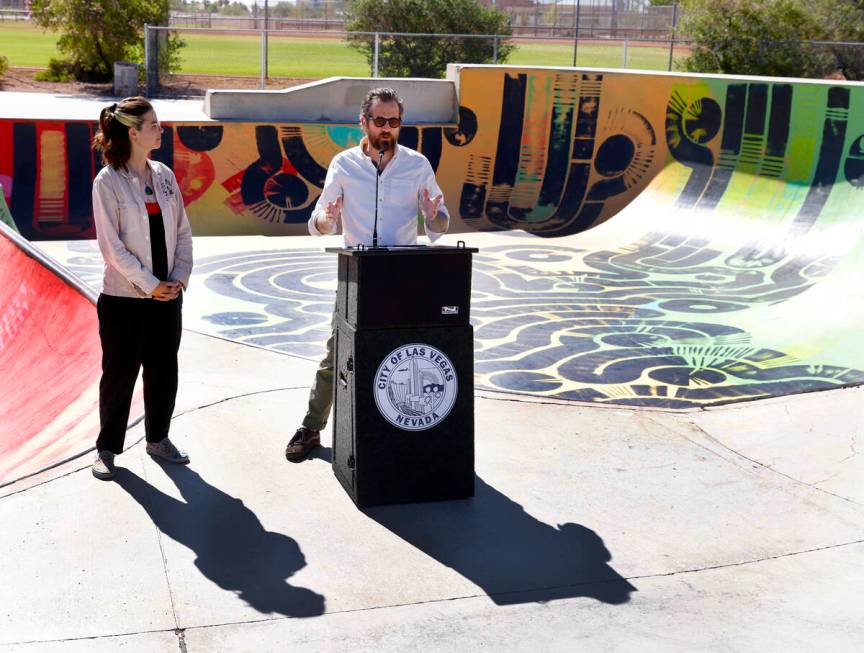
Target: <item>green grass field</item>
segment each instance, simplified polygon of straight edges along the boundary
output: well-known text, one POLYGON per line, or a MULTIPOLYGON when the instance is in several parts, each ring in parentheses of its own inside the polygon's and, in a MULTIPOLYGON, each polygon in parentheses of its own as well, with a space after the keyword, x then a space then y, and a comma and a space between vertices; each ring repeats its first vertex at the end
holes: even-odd
POLYGON ((37 67, 47 67, 50 58, 59 56, 55 46, 56 36, 51 33, 45 33, 28 23, 13 21, 2 21, 0 25, 0 55, 8 57, 10 66, 37 67))
MULTIPOLYGON (((269 39, 269 74, 274 77, 319 78, 333 76, 365 76, 371 73, 362 55, 338 39, 322 39, 271 35, 269 39)), ((184 32, 181 37, 187 43, 182 52, 182 66, 178 73, 232 75, 254 77, 259 75, 260 42, 258 35, 233 35, 184 32)), ((55 34, 42 32, 28 23, 0 22, 0 54, 8 57, 11 66, 46 67, 50 58, 58 56, 55 34)), ((519 43, 507 63, 519 65, 571 66, 573 58, 572 45, 561 42, 519 43)), ((585 67, 623 68, 623 46, 580 42, 577 65, 585 67)), ((628 63, 629 68, 664 70, 668 68, 668 47, 634 47, 628 49, 628 63)))

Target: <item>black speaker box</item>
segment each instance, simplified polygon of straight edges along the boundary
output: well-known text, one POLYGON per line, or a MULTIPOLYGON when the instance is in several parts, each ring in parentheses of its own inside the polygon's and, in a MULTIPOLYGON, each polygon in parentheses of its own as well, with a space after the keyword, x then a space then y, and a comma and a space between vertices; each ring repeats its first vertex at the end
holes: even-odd
POLYGON ((416 246, 412 247, 371 250, 354 250, 346 255, 346 250, 330 249, 341 253, 338 263, 337 314, 354 328, 365 329, 423 326, 456 326, 469 324, 472 253, 478 250, 464 247, 433 247, 416 246))
POLYGON ((333 466, 337 478, 358 506, 465 498, 474 494, 473 350, 473 328, 468 324, 438 328, 357 329, 337 314, 335 349, 335 380, 333 466))

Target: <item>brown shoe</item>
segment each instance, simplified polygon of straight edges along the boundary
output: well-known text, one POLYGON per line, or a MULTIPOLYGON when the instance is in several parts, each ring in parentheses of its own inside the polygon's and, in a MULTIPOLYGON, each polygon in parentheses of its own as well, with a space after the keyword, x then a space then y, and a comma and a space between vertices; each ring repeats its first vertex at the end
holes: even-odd
POLYGON ((286 448, 285 453, 287 460, 295 462, 305 459, 312 450, 320 445, 320 431, 306 428, 301 426, 295 433, 286 448))

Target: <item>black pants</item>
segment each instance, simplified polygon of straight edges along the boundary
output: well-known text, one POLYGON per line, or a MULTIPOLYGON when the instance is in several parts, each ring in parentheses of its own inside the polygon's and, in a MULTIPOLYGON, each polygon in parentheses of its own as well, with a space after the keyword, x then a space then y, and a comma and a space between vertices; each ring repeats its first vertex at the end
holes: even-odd
POLYGON ((108 450, 116 454, 122 453, 133 393, 139 370, 143 367, 143 380, 146 441, 157 442, 167 437, 174 408, 178 384, 178 369, 177 356, 182 332, 182 296, 169 302, 102 295, 98 298, 97 307, 102 354, 102 375, 100 383, 100 432, 96 445, 98 451, 108 450))

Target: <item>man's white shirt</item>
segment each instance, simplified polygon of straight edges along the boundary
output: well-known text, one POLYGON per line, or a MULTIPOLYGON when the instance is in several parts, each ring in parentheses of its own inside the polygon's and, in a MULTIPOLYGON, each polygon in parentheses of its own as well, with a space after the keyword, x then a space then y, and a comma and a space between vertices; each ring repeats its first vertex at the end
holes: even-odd
MULTIPOLYGON (((421 205, 424 190, 428 191, 430 199, 442 194, 431 166, 425 156, 411 149, 397 145, 393 157, 384 169, 378 180, 378 246, 412 245, 417 243, 417 215, 421 205)), ((363 152, 362 144, 335 155, 329 167, 323 189, 308 224, 310 235, 326 235, 317 229, 316 219, 325 215, 327 204, 342 196, 341 220, 344 246, 371 245, 375 212, 376 179, 377 173, 375 162, 363 152)), ((433 242, 443 234, 430 230, 425 223, 427 237, 433 242)), ((437 212, 450 216, 442 200, 437 212)))

